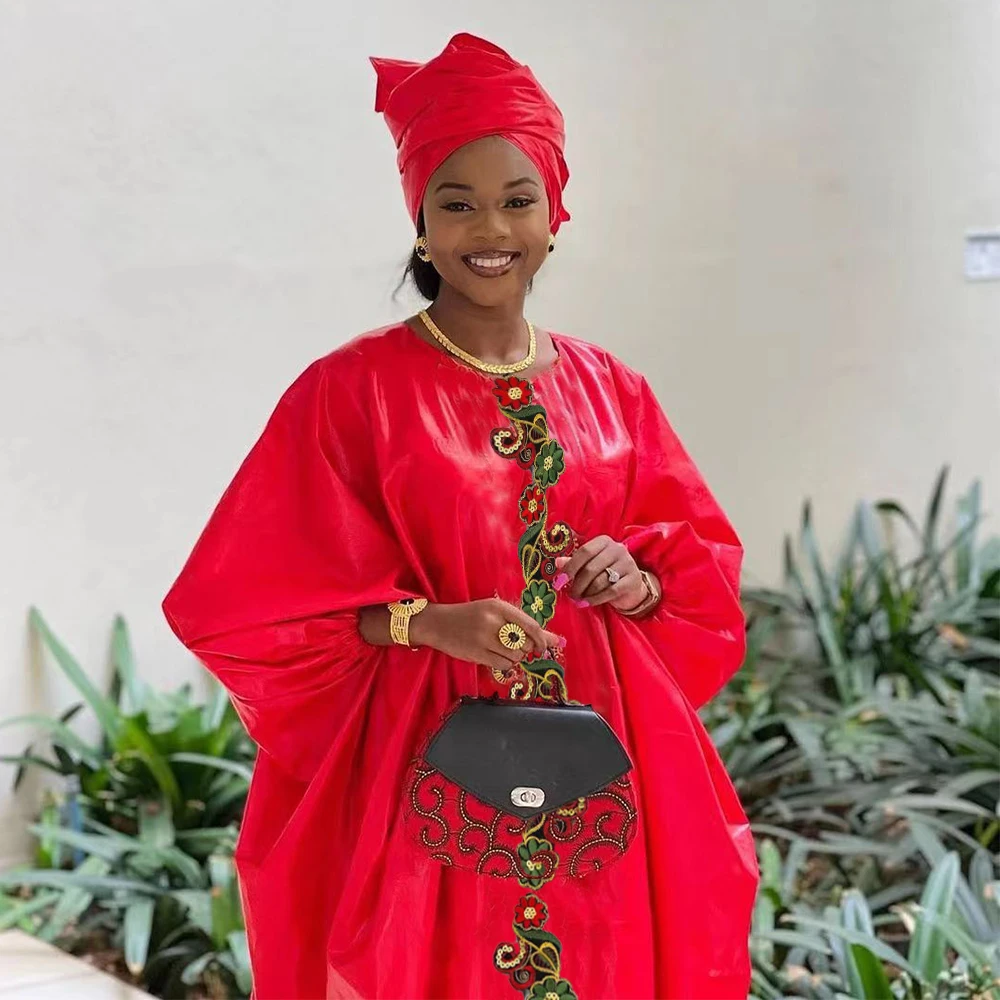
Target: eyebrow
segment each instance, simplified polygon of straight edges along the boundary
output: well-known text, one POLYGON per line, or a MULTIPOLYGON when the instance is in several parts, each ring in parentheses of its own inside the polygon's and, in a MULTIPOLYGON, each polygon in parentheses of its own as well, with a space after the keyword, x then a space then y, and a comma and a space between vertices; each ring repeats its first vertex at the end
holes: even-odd
MULTIPOLYGON (((451 189, 471 192, 474 190, 473 186, 454 182, 442 182, 435 190, 435 194, 447 189, 451 189)), ((527 177, 522 177, 504 184, 505 190, 527 183, 538 187, 537 183, 533 178, 527 177)))

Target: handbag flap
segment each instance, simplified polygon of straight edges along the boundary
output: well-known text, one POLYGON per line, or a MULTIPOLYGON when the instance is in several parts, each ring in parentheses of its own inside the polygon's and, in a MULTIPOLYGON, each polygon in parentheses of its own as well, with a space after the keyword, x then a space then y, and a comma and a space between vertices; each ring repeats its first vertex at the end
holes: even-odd
POLYGON ((424 756, 428 763, 461 788, 505 813, 526 819, 557 809, 596 792, 633 768, 632 762, 612 728, 590 705, 556 705, 464 696, 431 742, 424 756))

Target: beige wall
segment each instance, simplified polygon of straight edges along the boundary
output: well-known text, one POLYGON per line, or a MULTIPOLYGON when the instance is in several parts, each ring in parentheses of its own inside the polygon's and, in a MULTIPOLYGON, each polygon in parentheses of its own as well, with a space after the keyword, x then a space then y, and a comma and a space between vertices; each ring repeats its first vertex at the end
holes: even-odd
MULTIPOLYGON (((24 612, 35 603, 102 683, 110 619, 119 610, 128 617, 146 675, 171 687, 198 670, 161 620, 159 602, 217 499, 283 388, 307 363, 356 333, 411 311, 389 299, 410 240, 387 130, 374 112, 369 54, 427 59, 458 29, 486 34, 532 65, 566 112, 572 177, 566 200, 573 216, 529 303, 535 321, 604 344, 648 373, 673 421, 744 536, 754 578, 775 578, 781 534, 795 523, 803 496, 816 497, 821 534, 835 542, 856 497, 892 494, 920 507, 939 464, 951 461, 957 485, 982 475, 992 509, 1000 503, 1000 283, 967 284, 960 273, 963 231, 1000 224, 1000 8, 996 0, 730 0, 464 3, 64 2, 13 0, 0 7, 0 631, 5 714, 63 707, 72 696, 51 665, 43 670, 29 658, 24 612)), ((6 791, 11 771, 0 767, 0 856, 19 843, 6 791)), ((20 749, 27 734, 0 729, 0 750, 20 749)))

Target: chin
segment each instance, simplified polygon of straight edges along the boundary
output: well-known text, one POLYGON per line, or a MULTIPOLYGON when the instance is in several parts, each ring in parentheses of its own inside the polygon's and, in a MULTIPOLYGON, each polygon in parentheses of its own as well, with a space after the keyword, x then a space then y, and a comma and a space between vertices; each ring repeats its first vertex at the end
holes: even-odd
POLYGON ((523 298, 526 287, 525 283, 512 280, 508 280, 511 276, 501 279, 483 279, 466 282, 459 286, 459 290, 463 296, 477 305, 484 307, 494 307, 515 299, 523 298))
POLYGON ((486 295, 478 294, 480 295, 471 294, 466 296, 470 301, 483 308, 493 308, 518 299, 516 293, 510 291, 505 294, 486 295))

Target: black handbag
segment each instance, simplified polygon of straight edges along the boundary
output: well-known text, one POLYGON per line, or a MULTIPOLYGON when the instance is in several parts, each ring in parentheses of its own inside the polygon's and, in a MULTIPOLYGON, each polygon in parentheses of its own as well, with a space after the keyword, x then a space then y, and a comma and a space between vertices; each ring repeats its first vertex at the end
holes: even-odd
POLYGON ((457 786, 500 811, 527 820, 559 808, 596 793, 631 770, 633 764, 620 740, 602 716, 588 704, 545 704, 513 701, 494 695, 488 698, 464 696, 432 738, 424 755, 424 760, 457 786))

